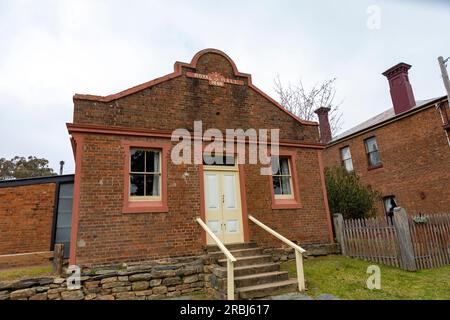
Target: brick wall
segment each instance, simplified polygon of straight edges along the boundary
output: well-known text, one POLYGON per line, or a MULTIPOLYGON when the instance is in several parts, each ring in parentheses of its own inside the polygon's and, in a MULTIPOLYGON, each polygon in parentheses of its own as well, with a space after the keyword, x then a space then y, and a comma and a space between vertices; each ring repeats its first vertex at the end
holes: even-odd
MULTIPOLYGON (((121 141, 127 137, 100 135, 86 135, 84 140, 83 157, 81 168, 80 208, 78 240, 84 244, 77 249, 77 263, 102 264, 114 262, 142 260, 175 256, 195 255, 202 253, 201 230, 195 219, 200 216, 200 177, 197 165, 175 165, 168 159, 168 201, 169 213, 122 213, 124 180, 124 150, 121 141)), ((321 186, 317 150, 298 148, 297 171, 300 197, 303 207, 299 209, 271 210, 272 203, 269 177, 260 175, 260 165, 245 165, 245 185, 248 212, 289 238, 300 243, 330 243, 328 228, 321 186)), ((250 239, 269 246, 281 246, 280 242, 249 221, 250 231, 250 239)), ((167 139, 139 139, 147 141, 168 143, 167 139)))
MULTIPOLYGON (((447 142, 439 113, 435 108, 431 107, 420 112, 363 134, 338 143, 327 148, 324 152, 324 166, 340 165, 340 148, 349 145, 351 151, 354 169, 364 183, 370 185, 375 189, 381 192, 383 196, 395 195, 398 205, 404 207, 409 214, 428 213, 442 213, 450 211, 450 190, 448 186, 450 179, 450 148, 447 142), (383 167, 369 171, 363 140, 372 135, 376 136, 383 167)), ((378 203, 378 214, 385 215, 381 199, 378 203)))
MULTIPOLYGON (((299 193, 302 208, 296 209, 272 209, 272 198, 270 190, 270 177, 259 175, 260 165, 245 165, 245 185, 247 196, 247 201, 248 213, 289 239, 300 244, 323 243, 330 243, 329 235, 327 227, 327 217, 325 211, 319 168, 318 151, 313 149, 288 148, 297 152, 297 163, 296 163, 298 179, 299 193)), ((249 220, 249 228, 250 238, 256 241, 263 246, 274 247, 280 247, 282 243, 249 220)))
MULTIPOLYGON (((122 213, 124 180, 124 151, 121 141, 134 139, 162 143, 171 143, 169 139, 136 137, 104 134, 84 133, 80 177, 79 222, 76 264, 99 264, 198 254, 202 252, 201 229, 194 219, 200 216, 200 178, 198 165, 174 165, 168 157, 168 213, 122 213)), ((181 76, 107 103, 75 98, 74 123, 109 127, 113 126, 132 129, 173 130, 177 128, 193 130, 194 120, 203 120, 203 129, 218 128, 224 133, 226 128, 260 129, 280 128, 280 138, 300 142, 317 143, 319 139, 317 126, 300 124, 247 84, 249 79, 244 76, 235 76, 230 62, 220 54, 208 53, 199 58, 196 68, 183 66, 183 73, 188 71, 206 74, 217 70, 225 76, 246 82, 244 86, 227 84, 223 87, 210 86, 208 81, 181 76)), ((245 165, 245 187, 247 194, 248 213, 252 214, 291 239, 304 243, 330 243, 326 213, 321 186, 318 156, 318 149, 308 148, 291 148, 298 153, 297 166, 300 196, 303 207, 299 209, 283 210, 271 210, 270 178, 260 175, 258 165, 245 165)), ((270 237, 250 223, 250 239, 259 241, 263 244, 281 246, 280 242, 270 237)))
POLYGON ((47 251, 50 249, 54 205, 55 189, 55 183, 50 183, 46 184, 41 184, 0 188, 0 255, 32 252, 47 251))

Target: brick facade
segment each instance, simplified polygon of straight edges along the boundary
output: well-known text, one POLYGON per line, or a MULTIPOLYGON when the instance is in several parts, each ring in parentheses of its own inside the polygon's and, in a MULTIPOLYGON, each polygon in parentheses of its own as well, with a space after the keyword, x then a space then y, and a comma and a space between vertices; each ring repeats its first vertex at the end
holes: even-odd
MULTIPOLYGON (((438 110, 431 104, 396 120, 376 128, 369 129, 360 134, 350 136, 329 145, 324 151, 324 163, 326 167, 341 165, 340 149, 346 146, 350 147, 355 172, 361 177, 362 182, 381 192, 383 196, 395 196, 398 205, 404 207, 409 214, 419 214, 446 213, 450 212, 450 190, 448 186, 450 179, 450 148, 442 124, 442 120, 438 110), (375 135, 380 152, 382 167, 372 170, 368 169, 368 163, 364 143, 364 139, 375 135)), ((380 215, 385 215, 381 199, 378 204, 378 211, 380 215)))
POLYGON ((0 246, 0 255, 24 253, 45 251, 49 251, 51 242, 54 211, 55 191, 55 183, 49 183, 45 184, 41 184, 0 188, 0 233, 1 237, 0 246))
MULTIPOLYGON (((202 231, 195 218, 201 216, 200 165, 174 165, 168 156, 167 171, 167 212, 124 213, 122 209, 124 201, 124 165, 127 154, 123 144, 134 140, 174 145, 170 140, 171 131, 178 128, 194 131, 194 121, 201 120, 203 124, 203 131, 209 128, 219 128, 225 135, 225 129, 266 129, 279 128, 282 148, 297 153, 297 171, 301 208, 272 210, 269 177, 259 175, 259 165, 243 165, 244 175, 247 211, 285 236, 300 243, 320 244, 331 243, 330 226, 324 197, 319 154, 323 148, 319 141, 317 124, 299 120, 289 114, 252 84, 250 76, 238 72, 233 62, 222 52, 215 50, 206 50, 197 54, 190 64, 176 62, 174 73, 115 95, 104 97, 81 95, 74 95, 74 122, 68 126, 73 138, 77 157, 74 198, 74 213, 72 242, 77 241, 70 259, 78 264, 101 264, 200 254, 203 248, 202 231), (202 74, 218 73, 243 85, 226 83, 222 86, 209 85, 208 80, 186 76, 188 72, 202 74)), ((267 246, 282 246, 279 242, 249 222, 249 238, 267 246)))

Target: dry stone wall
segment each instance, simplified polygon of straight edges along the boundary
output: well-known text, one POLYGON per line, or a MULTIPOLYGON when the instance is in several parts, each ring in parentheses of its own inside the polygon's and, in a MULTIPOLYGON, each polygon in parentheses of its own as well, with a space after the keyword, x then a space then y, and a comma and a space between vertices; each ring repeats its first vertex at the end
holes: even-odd
POLYGON ((208 269, 205 265, 206 258, 202 257, 193 257, 178 259, 170 259, 162 261, 142 262, 129 265, 122 265, 82 269, 80 281, 81 288, 74 290, 69 290, 67 286, 67 278, 61 277, 44 277, 0 282, 0 300, 135 300, 148 300, 168 298, 205 291, 205 284, 209 281, 208 269))

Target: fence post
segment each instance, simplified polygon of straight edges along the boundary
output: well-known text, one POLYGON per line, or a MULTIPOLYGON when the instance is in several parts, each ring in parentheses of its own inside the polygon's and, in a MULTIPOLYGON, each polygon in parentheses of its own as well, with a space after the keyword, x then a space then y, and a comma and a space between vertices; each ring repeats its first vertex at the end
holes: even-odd
POLYGON ((59 275, 63 274, 62 273, 62 271, 64 256, 64 244, 55 244, 54 247, 53 266, 53 271, 59 275))
POLYGON ((401 207, 395 207, 394 210, 393 222, 399 246, 402 264, 403 268, 409 271, 417 271, 412 241, 409 226, 408 217, 405 209, 401 207))
POLYGON ((344 222, 342 214, 336 212, 333 216, 334 227, 336 236, 336 239, 340 246, 341 250, 341 254, 345 256, 346 254, 346 250, 344 240, 343 232, 343 228, 344 222))

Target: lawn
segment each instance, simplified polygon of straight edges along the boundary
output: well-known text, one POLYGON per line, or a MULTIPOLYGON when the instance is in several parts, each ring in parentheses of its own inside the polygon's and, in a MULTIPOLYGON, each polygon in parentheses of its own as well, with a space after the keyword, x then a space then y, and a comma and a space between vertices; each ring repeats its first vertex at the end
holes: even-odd
POLYGON ((4 270, 0 270, 0 281, 11 280, 18 280, 23 278, 34 277, 44 276, 52 274, 52 265, 46 265, 44 266, 38 266, 18 268, 8 269, 4 270))
MULTIPOLYGON (((425 299, 429 300, 431 299, 450 300, 450 266, 434 269, 421 270, 416 272, 411 272, 405 271, 389 266, 378 264, 381 270, 381 290, 369 290, 366 286, 366 282, 369 276, 366 272, 368 266, 376 263, 340 256, 327 256, 323 257, 308 258, 304 260, 305 277, 307 281, 308 290, 307 293, 314 297, 325 293, 332 294, 342 299, 357 300, 372 300, 425 299)), ((296 272, 295 261, 282 263, 282 269, 288 271, 292 277, 296 276, 296 272)))

